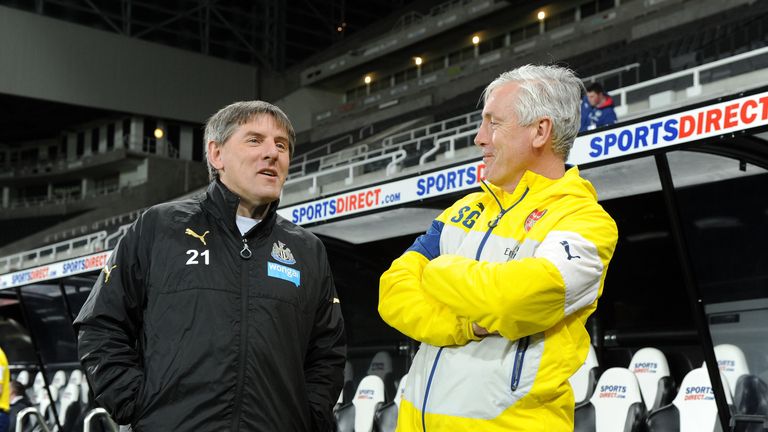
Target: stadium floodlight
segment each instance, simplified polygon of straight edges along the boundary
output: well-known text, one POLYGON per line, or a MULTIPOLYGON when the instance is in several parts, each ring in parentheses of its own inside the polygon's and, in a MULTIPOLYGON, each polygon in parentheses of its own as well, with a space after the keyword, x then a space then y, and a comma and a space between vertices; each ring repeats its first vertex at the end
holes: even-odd
POLYGON ((542 10, 538 12, 537 16, 538 20, 542 21, 543 20, 546 18, 546 13, 542 10))
POLYGON ((471 40, 473 44, 473 45, 477 46, 480 42, 480 37, 478 35, 474 35, 471 40))
POLYGON ((367 85, 370 85, 372 81, 372 79, 371 75, 365 75, 364 79, 364 83, 367 85))
POLYGON ((423 63, 423 58, 419 56, 413 58, 414 62, 416 66, 417 72, 417 78, 420 78, 421 76, 421 67, 423 63))
POLYGON ((164 137, 164 133, 165 134, 163 129, 158 127, 154 131, 154 137, 157 139, 161 139, 164 137))

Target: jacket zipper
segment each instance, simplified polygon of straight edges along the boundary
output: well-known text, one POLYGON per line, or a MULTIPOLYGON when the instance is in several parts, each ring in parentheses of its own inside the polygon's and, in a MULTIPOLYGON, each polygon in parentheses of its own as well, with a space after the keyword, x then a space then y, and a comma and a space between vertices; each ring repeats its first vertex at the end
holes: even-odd
POLYGON ((430 389, 440 356, 444 348, 442 346, 438 351, 432 366, 430 374, 428 380, 422 406, 422 422, 423 432, 426 432, 426 423, 425 418, 427 401, 430 389))
MULTIPOLYGON (((519 199, 508 208, 504 209, 498 199, 488 188, 488 190, 494 198, 501 209, 500 213, 496 217, 493 221, 489 222, 489 229, 484 236, 478 248, 475 259, 479 260, 483 249, 494 228, 495 228, 502 217, 520 203, 525 197, 529 191, 529 187, 525 190, 519 199)), ((432 367, 425 391, 422 409, 422 422, 423 432, 426 432, 426 425, 425 418, 427 401, 435 371, 443 348, 441 347, 438 352, 434 361, 432 367)), ((516 389, 517 384, 514 384, 516 389)))
POLYGON ((526 336, 518 340, 517 350, 516 350, 512 373, 511 384, 511 391, 516 391, 519 385, 520 380, 522 373, 524 357, 526 352, 529 345, 530 336, 526 336))
POLYGON ((494 198, 499 206, 501 210, 494 220, 490 221, 488 225, 489 227, 484 236, 477 250, 475 259, 479 261, 483 249, 486 243, 492 232, 499 222, 504 215, 518 205, 525 197, 529 191, 529 188, 526 188, 520 198, 508 208, 504 209, 496 196, 491 192, 489 187, 488 191, 494 198))
POLYGON ((239 427, 241 411, 241 402, 244 383, 245 365, 247 346, 248 323, 247 319, 248 301, 248 294, 247 275, 248 273, 247 262, 252 255, 252 253, 248 245, 247 237, 242 236, 243 248, 239 253, 242 259, 241 280, 241 321, 240 342, 239 361, 237 381, 236 394, 234 402, 232 431, 239 432, 239 427))

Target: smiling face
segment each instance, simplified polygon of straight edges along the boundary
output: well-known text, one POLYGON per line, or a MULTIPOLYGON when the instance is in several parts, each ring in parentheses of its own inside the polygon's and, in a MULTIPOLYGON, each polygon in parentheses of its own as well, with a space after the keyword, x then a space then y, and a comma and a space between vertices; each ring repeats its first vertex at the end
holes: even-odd
POLYGON ((515 81, 500 86, 492 91, 486 100, 482 115, 482 122, 475 138, 475 144, 482 149, 483 160, 486 166, 485 173, 487 179, 492 183, 508 192, 512 192, 527 169, 531 167, 535 160, 536 152, 534 141, 536 134, 536 126, 520 127, 514 108, 520 87, 515 81))
POLYGON ((239 126, 223 145, 212 141, 208 143, 208 156, 210 164, 218 171, 220 180, 227 188, 240 197, 240 204, 238 214, 249 217, 260 216, 253 214, 256 210, 278 199, 287 176, 289 164, 289 142, 288 133, 268 114, 254 116, 247 122, 239 126))

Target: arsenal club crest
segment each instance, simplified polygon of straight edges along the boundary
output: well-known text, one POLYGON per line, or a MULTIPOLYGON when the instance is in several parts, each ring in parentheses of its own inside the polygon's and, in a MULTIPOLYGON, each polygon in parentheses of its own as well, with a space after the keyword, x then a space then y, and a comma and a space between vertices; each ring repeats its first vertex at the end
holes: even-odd
POLYGON ((545 209, 541 211, 536 210, 532 211, 528 216, 525 221, 524 227, 526 232, 530 231, 533 227, 537 221, 538 221, 546 214, 547 210, 545 209))

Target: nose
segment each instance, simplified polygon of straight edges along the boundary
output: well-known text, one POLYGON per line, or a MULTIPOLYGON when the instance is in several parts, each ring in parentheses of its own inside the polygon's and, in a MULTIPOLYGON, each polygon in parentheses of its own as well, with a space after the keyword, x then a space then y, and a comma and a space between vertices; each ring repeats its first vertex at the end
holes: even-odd
POLYGON ((264 159, 278 160, 279 152, 278 143, 273 139, 266 140, 266 147, 264 153, 264 159))
POLYGON ((486 129, 486 122, 487 121, 483 120, 480 126, 474 139, 474 144, 477 146, 482 147, 488 144, 488 135, 486 129))

